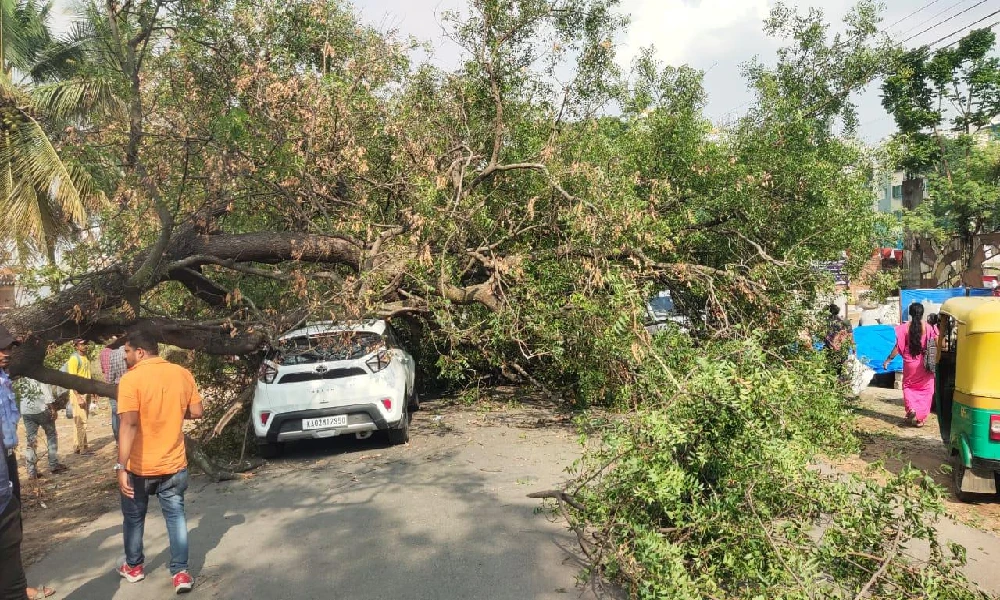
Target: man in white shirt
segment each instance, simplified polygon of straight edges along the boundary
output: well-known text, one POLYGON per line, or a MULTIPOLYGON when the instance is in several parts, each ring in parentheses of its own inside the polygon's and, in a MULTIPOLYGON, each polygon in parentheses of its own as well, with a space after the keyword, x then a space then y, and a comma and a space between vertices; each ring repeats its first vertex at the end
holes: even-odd
POLYGON ((37 479, 42 476, 37 469, 37 458, 36 449, 39 427, 45 432, 48 449, 48 461, 50 472, 54 474, 66 471, 67 467, 58 461, 58 443, 56 427, 56 416, 55 399, 50 386, 27 378, 22 378, 15 383, 20 401, 21 413, 26 433, 27 443, 24 455, 29 479, 37 479))

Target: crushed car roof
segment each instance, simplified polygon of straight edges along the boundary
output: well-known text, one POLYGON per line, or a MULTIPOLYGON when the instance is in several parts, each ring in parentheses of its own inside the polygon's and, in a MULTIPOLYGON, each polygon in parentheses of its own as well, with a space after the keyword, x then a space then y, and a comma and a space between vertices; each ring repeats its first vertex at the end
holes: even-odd
POLYGON ((284 340, 298 337, 319 335, 328 333, 348 331, 363 332, 368 332, 380 335, 384 335, 387 327, 386 321, 373 319, 364 321, 352 322, 320 321, 316 322, 309 322, 306 326, 286 333, 280 336, 278 340, 284 340))

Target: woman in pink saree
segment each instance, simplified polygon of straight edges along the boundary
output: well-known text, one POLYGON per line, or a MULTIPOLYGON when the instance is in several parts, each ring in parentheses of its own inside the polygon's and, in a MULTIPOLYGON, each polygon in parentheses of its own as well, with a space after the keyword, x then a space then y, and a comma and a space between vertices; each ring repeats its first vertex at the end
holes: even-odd
POLYGON ((902 385, 906 421, 917 427, 922 427, 931 410, 934 394, 934 373, 926 369, 924 363, 924 354, 927 348, 927 340, 935 335, 934 327, 923 323, 924 306, 915 302, 909 308, 910 321, 896 326, 896 344, 883 366, 884 370, 895 356, 902 355, 904 365, 902 385))

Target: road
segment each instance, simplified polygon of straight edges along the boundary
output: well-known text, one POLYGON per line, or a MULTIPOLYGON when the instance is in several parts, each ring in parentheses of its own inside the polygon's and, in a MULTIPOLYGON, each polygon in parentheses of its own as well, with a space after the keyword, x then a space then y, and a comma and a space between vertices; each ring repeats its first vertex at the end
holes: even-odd
MULTIPOLYGON (((551 521, 526 494, 555 486, 566 478, 564 470, 580 453, 575 434, 563 415, 530 404, 508 409, 429 404, 415 418, 411 444, 394 448, 344 438, 299 445, 246 480, 217 484, 194 476, 188 498, 192 573, 198 578, 193 598, 324 599, 328 598, 469 600, 481 598, 518 600, 623 597, 619 592, 576 587, 581 567, 573 538, 561 521, 551 521)), ((25 522, 31 586, 43 583, 57 589, 56 600, 157 599, 173 597, 167 569, 168 553, 165 530, 155 502, 151 504, 146 533, 147 581, 128 585, 112 571, 121 560, 121 522, 111 470, 113 449, 103 418, 91 420, 99 452, 92 457, 67 457, 71 473, 47 478, 43 493, 30 503, 25 522)), ((859 414, 867 446, 858 458, 835 462, 837 472, 860 472, 878 460, 894 471, 910 460, 939 479, 944 476, 935 469, 944 459, 932 428, 917 430, 898 427, 898 391, 867 392, 859 414)), ((991 517, 1000 504, 992 497, 966 506, 948 501, 949 512, 960 520, 944 518, 937 525, 943 539, 963 544, 969 552, 965 574, 985 591, 1000 596, 1000 582, 995 566, 1000 558, 1000 537, 981 527, 996 524, 991 517)), ((927 555, 924 545, 914 544, 907 553, 918 562, 927 555)), ((60 437, 69 421, 61 421, 60 437)))
MULTIPOLYGON (((566 478, 564 470, 580 453, 572 430, 550 412, 522 410, 492 414, 462 409, 436 411, 432 408, 417 414, 411 444, 393 448, 352 440, 330 440, 300 445, 247 480, 217 484, 195 477, 187 498, 191 552, 190 567, 197 580, 194 595, 203 598, 255 598, 272 600, 313 598, 418 599, 517 599, 594 598, 594 590, 574 588, 581 567, 565 525, 537 512, 538 501, 526 498, 527 492, 550 488, 566 478)), ((58 590, 57 598, 80 600, 173 598, 168 571, 168 546, 162 518, 153 501, 146 527, 147 580, 134 585, 124 582, 112 570, 121 559, 121 515, 112 509, 95 519, 27 570, 31 586, 42 582, 58 590)))

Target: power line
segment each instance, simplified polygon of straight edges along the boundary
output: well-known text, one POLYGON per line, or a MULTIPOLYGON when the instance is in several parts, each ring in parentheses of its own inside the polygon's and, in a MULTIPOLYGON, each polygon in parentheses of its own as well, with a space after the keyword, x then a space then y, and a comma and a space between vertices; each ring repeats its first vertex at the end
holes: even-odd
POLYGON ((900 33, 900 35, 906 35, 940 16, 961 5, 969 1, 970 0, 958 0, 942 10, 907 30, 900 33))
MULTIPOLYGON (((989 0, 981 0, 975 4, 903 40, 903 44, 948 22, 959 16, 968 12, 987 2, 989 0)), ((932 46, 974 26, 1000 13, 999 9, 929 44, 923 45, 927 47, 932 46)), ((939 0, 933 0, 920 8, 897 20, 886 28, 886 30, 936 4, 939 0)), ((962 4, 970 0, 959 0, 906 32, 907 33, 962 4)), ((751 104, 754 100, 749 100, 723 113, 723 117, 735 112, 744 106, 751 104)), ((987 27, 992 28, 1000 25, 1000 21, 996 21, 987 27)), ((938 48, 942 49, 957 44, 960 40, 938 48)), ((888 115, 874 121, 880 121, 890 116, 888 115)))
MULTIPOLYGON (((976 25, 995 15, 1000 14, 1000 10, 998 10, 962 28, 927 45, 927 46, 931 46, 951 37, 976 25)), ((938 50, 952 46, 959 43, 962 40, 956 40, 956 41, 936 49, 938 50)), ((992 29, 995 26, 1000 25, 1000 21, 996 21, 986 28, 992 29)))
POLYGON ((890 29, 893 27, 928 8, 941 1, 942 0, 933 0, 914 11, 899 19, 893 23, 887 26, 886 29, 890 29))
POLYGON ((903 41, 904 44, 909 41, 950 21, 966 13, 987 2, 989 0, 981 0, 975 4, 957 13, 923 30, 916 34, 909 37, 903 41))

